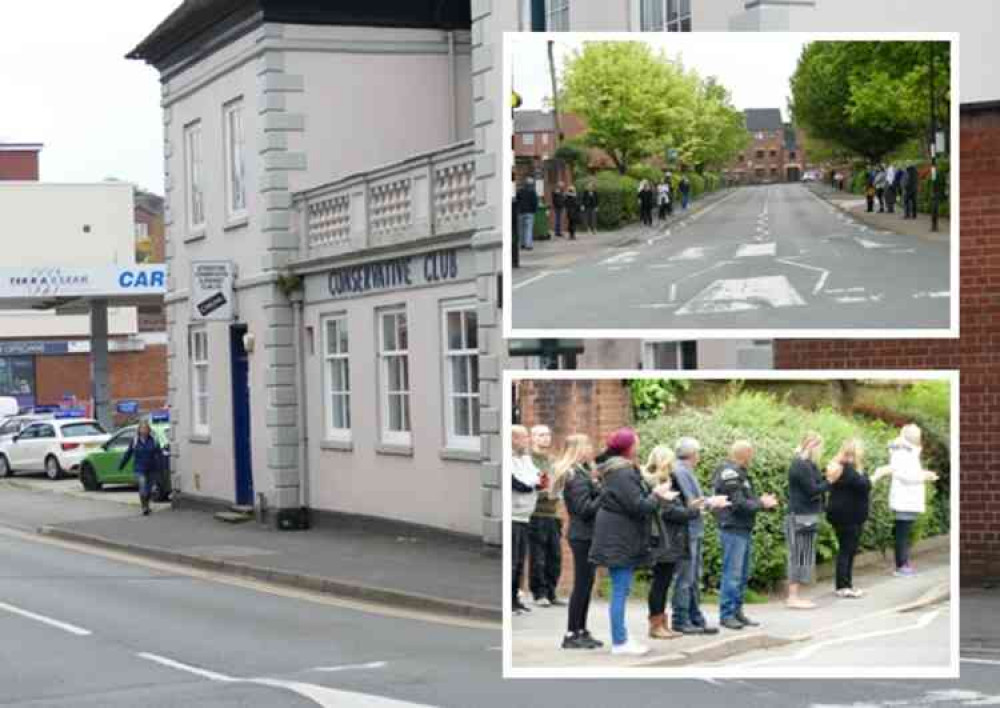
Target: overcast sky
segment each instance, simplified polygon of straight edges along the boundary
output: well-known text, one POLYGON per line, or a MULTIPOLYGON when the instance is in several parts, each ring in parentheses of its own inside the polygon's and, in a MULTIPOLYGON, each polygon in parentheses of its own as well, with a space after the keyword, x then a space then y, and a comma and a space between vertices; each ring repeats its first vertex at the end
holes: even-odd
MULTIPOLYGON (((775 35, 748 33, 709 34, 705 33, 658 33, 644 36, 642 40, 657 50, 664 49, 672 59, 679 56, 685 67, 695 69, 702 77, 715 76, 730 90, 734 105, 739 109, 780 107, 784 118, 788 120, 789 79, 793 73, 805 42, 793 36, 778 40, 775 35)), ((544 100, 552 94, 548 70, 546 42, 542 38, 527 36, 517 37, 511 52, 514 88, 522 95, 525 108, 541 108, 544 100)), ((556 39, 555 56, 557 69, 561 72, 564 59, 574 51, 583 47, 583 41, 556 39)))
POLYGON ((95 182, 114 176, 163 194, 163 144, 158 73, 143 63, 123 57, 181 2, 177 0, 33 0, 29 2, 2 1, 0 28, 0 142, 42 142, 41 179, 52 182, 95 182))

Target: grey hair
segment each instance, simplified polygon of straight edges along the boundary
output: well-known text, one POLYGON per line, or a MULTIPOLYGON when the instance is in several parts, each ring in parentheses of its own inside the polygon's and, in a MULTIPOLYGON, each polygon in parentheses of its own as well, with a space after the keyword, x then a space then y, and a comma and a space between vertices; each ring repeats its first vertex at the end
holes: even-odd
POLYGON ((701 446, 698 440, 692 437, 682 437, 677 442, 675 446, 675 453, 677 458, 682 459, 688 459, 693 455, 701 451, 701 446))

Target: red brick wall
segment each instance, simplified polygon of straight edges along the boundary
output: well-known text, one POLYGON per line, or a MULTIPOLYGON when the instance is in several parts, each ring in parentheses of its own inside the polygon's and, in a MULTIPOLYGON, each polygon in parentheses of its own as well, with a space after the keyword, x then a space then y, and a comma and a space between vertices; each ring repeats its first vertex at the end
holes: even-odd
POLYGON ((868 341, 779 341, 775 347, 775 363, 778 368, 844 368, 960 369, 960 423, 961 575, 964 583, 1000 578, 1000 433, 1000 110, 987 112, 963 112, 961 119, 961 165, 960 340, 868 341))
POLYGON ((33 150, 1 150, 0 155, 0 181, 10 180, 29 181, 37 181, 39 177, 38 153, 33 150))

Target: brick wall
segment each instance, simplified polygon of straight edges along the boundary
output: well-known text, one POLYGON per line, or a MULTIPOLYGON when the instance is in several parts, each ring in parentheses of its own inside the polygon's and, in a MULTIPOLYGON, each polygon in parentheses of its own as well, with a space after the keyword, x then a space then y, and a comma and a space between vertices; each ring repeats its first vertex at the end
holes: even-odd
POLYGON ((1000 110, 963 110, 961 118, 961 163, 960 340, 870 341, 776 341, 775 362, 778 368, 844 368, 960 369, 960 422, 961 576, 964 584, 1000 578, 1000 449, 996 444, 1000 437, 1000 110))
MULTIPOLYGON (((518 383, 518 394, 521 410, 521 422, 525 425, 546 424, 553 430, 553 455, 559 455, 568 434, 583 433, 589 435, 598 451, 603 447, 603 441, 610 432, 632 422, 629 390, 618 380, 545 381, 531 380, 518 383)), ((559 584, 560 595, 568 595, 572 587, 572 553, 564 534, 562 544, 562 571, 559 584)), ((567 520, 565 508, 560 507, 565 529, 567 520)))

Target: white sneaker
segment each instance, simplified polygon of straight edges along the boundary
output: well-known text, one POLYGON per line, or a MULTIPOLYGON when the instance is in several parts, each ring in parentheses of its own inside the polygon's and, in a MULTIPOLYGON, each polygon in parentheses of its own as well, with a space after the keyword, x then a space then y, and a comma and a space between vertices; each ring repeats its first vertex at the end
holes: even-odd
POLYGON ((534 601, 534 604, 539 607, 549 607, 551 604, 548 599, 543 597, 538 599, 534 601))
POLYGON ((613 645, 611 651, 612 655, 618 655, 641 656, 646 654, 650 651, 648 647, 640 644, 631 639, 630 639, 623 644, 617 645, 613 645))

